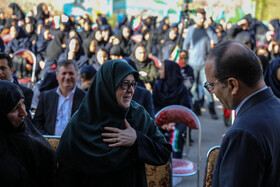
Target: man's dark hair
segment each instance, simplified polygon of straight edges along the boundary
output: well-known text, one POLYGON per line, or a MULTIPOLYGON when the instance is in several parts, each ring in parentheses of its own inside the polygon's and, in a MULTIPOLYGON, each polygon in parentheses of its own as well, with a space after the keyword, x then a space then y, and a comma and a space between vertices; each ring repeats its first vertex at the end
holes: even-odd
POLYGON ((75 69, 77 72, 78 74, 79 69, 77 64, 76 61, 72 60, 62 60, 57 63, 56 74, 58 72, 61 67, 65 67, 71 65, 73 65, 75 69))
POLYGON ((5 59, 8 61, 8 65, 11 69, 12 67, 12 60, 10 56, 6 53, 4 52, 0 52, 0 59, 5 59))
POLYGON ((201 8, 197 8, 195 12, 197 13, 195 14, 199 13, 205 16, 206 16, 206 12, 205 9, 201 8))
POLYGON ((240 80, 245 83, 249 87, 254 87, 262 77, 262 69, 258 58, 253 51, 246 46, 240 43, 228 40, 220 43, 213 48, 209 54, 208 58, 214 58, 215 62, 215 76, 219 79, 233 77, 240 80), (238 53, 233 53, 228 50, 232 44, 239 44, 243 47, 238 49, 240 49, 238 53))
POLYGON ((181 53, 185 53, 187 57, 187 59, 189 55, 187 50, 180 49, 182 50, 179 51, 179 55, 181 53))

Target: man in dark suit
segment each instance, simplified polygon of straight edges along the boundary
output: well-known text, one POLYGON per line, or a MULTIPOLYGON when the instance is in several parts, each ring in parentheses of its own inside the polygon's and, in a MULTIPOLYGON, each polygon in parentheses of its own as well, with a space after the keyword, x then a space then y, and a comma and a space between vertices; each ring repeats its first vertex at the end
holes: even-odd
POLYGON ((0 53, 0 80, 6 80, 12 82, 16 84, 20 87, 23 92, 25 99, 25 107, 28 114, 31 104, 33 95, 33 91, 30 89, 18 83, 17 79, 14 77, 13 76, 13 70, 12 61, 10 57, 7 53, 1 52, 0 53))
POLYGON ((64 60, 59 62, 56 70, 56 76, 59 86, 56 88, 46 91, 42 92, 35 115, 33 121, 34 124, 41 133, 45 135, 54 135, 61 136, 69 120, 79 107, 85 95, 85 92, 77 87, 76 88, 76 84, 78 79, 78 69, 77 64, 73 61, 68 60, 64 60))
POLYGON ((280 179, 279 175, 280 171, 280 101, 273 93, 271 89, 265 85, 259 60, 252 50, 240 43, 229 41, 225 41, 217 45, 210 53, 206 62, 205 69, 207 80, 205 87, 210 93, 214 93, 226 109, 236 110, 236 118, 233 124, 223 138, 215 167, 212 182, 213 187, 222 186, 232 187, 241 186, 280 186, 280 179))

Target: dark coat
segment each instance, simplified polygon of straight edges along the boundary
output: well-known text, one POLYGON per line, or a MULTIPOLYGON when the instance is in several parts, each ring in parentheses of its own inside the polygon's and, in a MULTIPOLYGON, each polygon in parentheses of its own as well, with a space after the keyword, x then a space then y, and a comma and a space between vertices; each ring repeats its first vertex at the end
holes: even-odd
MULTIPOLYGON (((57 112, 59 96, 56 92, 57 88, 55 88, 50 90, 42 92, 36 111, 33 121, 34 124, 41 133, 47 135, 54 135, 55 129, 57 112)), ((72 108, 71 115, 72 116, 76 111, 79 107, 85 95, 84 91, 78 88, 76 88, 74 95, 72 108)))
POLYGON ((280 124, 279 126, 280 117, 279 113, 280 109, 280 100, 274 96, 272 90, 269 88, 258 93, 247 100, 241 107, 237 115, 234 123, 223 138, 214 171, 212 183, 212 187, 225 186, 229 187, 242 186, 261 186, 265 187, 270 186, 280 186, 280 179, 279 175, 280 171, 280 124))

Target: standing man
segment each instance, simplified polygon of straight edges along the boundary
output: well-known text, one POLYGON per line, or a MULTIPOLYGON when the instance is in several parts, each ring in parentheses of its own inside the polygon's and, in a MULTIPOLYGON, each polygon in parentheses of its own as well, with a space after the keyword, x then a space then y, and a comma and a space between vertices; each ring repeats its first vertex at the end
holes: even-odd
POLYGON ((14 68, 13 70, 12 60, 8 54, 3 52, 0 52, 0 80, 6 80, 14 83, 20 87, 23 93, 25 98, 25 102, 26 112, 29 113, 29 111, 31 104, 33 95, 33 91, 30 89, 18 83, 18 81, 12 76, 13 74, 14 68))
POLYGON ((236 118, 232 126, 223 138, 214 171, 212 183, 212 187, 225 186, 229 187, 244 186, 253 186, 257 187, 261 186, 265 187, 270 186, 280 186, 280 179, 279 175, 280 171, 280 100, 275 96, 270 88, 266 86, 264 81, 261 67, 258 58, 251 49, 240 43, 230 41, 226 41, 217 45, 209 55, 206 62, 205 69, 207 80, 205 87, 210 93, 214 93, 221 102, 224 108, 231 110, 236 110, 236 118))
POLYGON ((85 92, 77 87, 76 88, 76 84, 78 79, 78 67, 75 61, 67 60, 63 60, 58 63, 56 71, 56 76, 59 86, 51 90, 46 91, 42 92, 35 115, 33 121, 34 124, 41 133, 45 135, 54 135, 61 136, 69 120, 79 107, 85 95, 85 92))
POLYGON ((218 41, 217 35, 214 31, 209 28, 205 28, 206 14, 205 10, 199 7, 196 11, 196 15, 194 20, 195 24, 189 27, 188 30, 187 35, 184 41, 183 46, 183 50, 189 51, 189 57, 188 64, 193 68, 194 74, 194 83, 191 89, 191 93, 193 97, 194 111, 197 115, 202 115, 200 110, 201 106, 200 99, 201 101, 201 95, 206 95, 206 99, 208 106, 209 111, 211 115, 212 119, 218 119, 218 117, 215 110, 213 96, 208 92, 205 89, 202 94, 200 88, 206 80, 204 68, 206 59, 210 50, 212 41, 218 41))

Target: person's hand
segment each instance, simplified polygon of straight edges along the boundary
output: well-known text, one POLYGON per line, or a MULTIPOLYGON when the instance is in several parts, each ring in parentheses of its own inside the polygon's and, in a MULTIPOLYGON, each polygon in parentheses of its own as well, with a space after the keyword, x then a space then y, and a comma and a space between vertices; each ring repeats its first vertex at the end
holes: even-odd
POLYGON ((122 146, 131 147, 134 143, 135 142, 137 137, 136 132, 130 125, 126 119, 124 121, 126 128, 127 129, 122 130, 118 128, 110 127, 105 127, 104 129, 107 131, 109 131, 109 133, 102 133, 102 135, 104 138, 103 140, 104 142, 109 144, 109 147, 117 147, 122 146))

